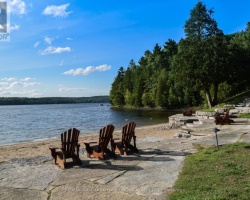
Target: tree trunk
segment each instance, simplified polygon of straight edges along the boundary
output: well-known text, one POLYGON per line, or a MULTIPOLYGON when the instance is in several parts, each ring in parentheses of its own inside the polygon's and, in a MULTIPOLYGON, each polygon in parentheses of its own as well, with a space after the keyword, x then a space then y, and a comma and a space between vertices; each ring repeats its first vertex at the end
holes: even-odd
POLYGON ((213 104, 212 105, 212 100, 211 95, 209 90, 206 90, 206 96, 209 108, 212 108, 213 104))
POLYGON ((217 105, 218 103, 218 83, 214 84, 214 94, 213 101, 213 105, 217 105))

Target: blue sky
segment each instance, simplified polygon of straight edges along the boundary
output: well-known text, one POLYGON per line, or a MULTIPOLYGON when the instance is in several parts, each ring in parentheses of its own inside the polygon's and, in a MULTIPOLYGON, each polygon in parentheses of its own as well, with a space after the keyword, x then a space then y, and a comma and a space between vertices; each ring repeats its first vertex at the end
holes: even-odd
MULTIPOLYGON (((24 0, 10 0, 10 41, 0 41, 0 97, 84 97, 100 95, 108 95, 113 81, 120 66, 126 68, 132 59, 137 63, 147 49, 152 51, 157 42, 161 47, 170 38, 177 42, 185 36, 183 27, 190 14, 190 11, 198 1, 194 0, 105 0, 75 0, 69 1, 55 0, 51 1, 47 0, 38 1, 24 0)), ((226 34, 233 33, 238 31, 245 30, 247 22, 250 21, 250 0, 237 1, 229 0, 203 0, 208 9, 214 8, 214 17, 219 27, 226 34)))

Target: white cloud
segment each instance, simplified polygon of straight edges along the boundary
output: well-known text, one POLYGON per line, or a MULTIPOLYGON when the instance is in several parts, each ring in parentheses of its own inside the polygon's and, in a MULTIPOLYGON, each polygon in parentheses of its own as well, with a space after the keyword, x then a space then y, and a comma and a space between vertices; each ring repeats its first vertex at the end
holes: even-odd
POLYGON ((52 54, 59 54, 63 52, 70 52, 71 50, 71 48, 69 47, 60 47, 48 46, 46 49, 40 52, 41 55, 52 54))
POLYGON ((57 6, 53 5, 47 6, 44 10, 42 14, 45 15, 52 15, 54 17, 66 17, 72 12, 70 11, 71 12, 66 12, 66 10, 69 6, 70 4, 68 3, 63 5, 57 6))
POLYGON ((99 71, 106 71, 111 69, 111 66, 106 64, 102 64, 104 65, 96 66, 98 67, 89 66, 84 69, 85 68, 70 69, 70 70, 63 73, 63 74, 68 75, 74 75, 72 76, 81 75, 87 75, 94 72, 99 71))
POLYGON ((0 90, 1 88, 2 87, 4 87, 9 84, 5 82, 0 82, 0 90))
POLYGON ((68 37, 66 38, 68 41, 73 40, 72 38, 68 37))
POLYGON ((21 82, 19 82, 15 81, 17 82, 13 82, 5 89, 10 89, 21 86, 20 83, 21 82))
POLYGON ((20 28, 20 26, 15 24, 9 27, 10 32, 17 30, 21 29, 20 28))
POLYGON ((27 13, 26 9, 26 5, 24 1, 20 0, 11 0, 10 3, 10 12, 13 13, 18 14, 20 15, 25 14, 27 13))
POLYGON ((13 77, 9 77, 11 78, 2 78, 2 80, 7 81, 15 81, 17 79, 13 77))
POLYGON ((47 44, 51 45, 51 44, 54 39, 53 38, 45 37, 44 40, 47 44))
POLYGON ((37 82, 32 82, 35 78, 28 77, 21 79, 19 79, 11 77, 12 78, 2 78, 1 80, 5 81, 4 82, 0 82, 0 95, 5 96, 36 96, 40 95, 37 90, 33 89, 36 86, 41 85, 41 83, 37 82), (30 89, 31 87, 32 89, 30 89))
POLYGON ((20 79, 20 81, 28 81, 36 79, 34 78, 27 77, 23 79, 20 79))
POLYGON ((40 83, 36 82, 31 82, 29 83, 23 83, 22 86, 24 87, 28 87, 32 86, 41 85, 40 83))
POLYGON ((3 91, 5 92, 0 92, 1 95, 6 95, 10 96, 8 95, 19 96, 19 95, 26 96, 24 95, 38 96, 37 93, 37 91, 35 90, 26 90, 22 91, 9 91, 7 92, 3 91))
POLYGON ((21 79, 19 80, 15 78, 3 78, 1 79, 7 82, 0 82, 0 89, 3 90, 8 90, 16 88, 23 88, 39 85, 42 83, 34 82, 29 82, 29 81, 34 79, 35 78, 26 77, 28 78, 21 79))
POLYGON ((19 87, 18 88, 20 87, 23 88, 33 86, 40 85, 40 83, 34 82, 23 82, 15 81, 17 82, 13 82, 5 89, 11 89, 19 87))
POLYGON ((105 65, 101 65, 95 68, 96 71, 106 71, 111 69, 111 66, 109 65, 103 64, 105 65))
POLYGON ((83 91, 88 91, 91 89, 85 88, 74 88, 63 87, 59 88, 59 91, 62 92, 68 92, 83 91))
POLYGON ((32 46, 35 48, 39 46, 40 42, 39 41, 35 42, 36 43, 32 46))
POLYGON ((62 86, 59 88, 59 92, 64 93, 66 93, 68 96, 71 92, 71 94, 78 94, 82 92, 83 93, 86 95, 88 92, 88 95, 95 95, 96 93, 105 95, 109 93, 109 90, 102 90, 94 88, 74 88, 62 86))

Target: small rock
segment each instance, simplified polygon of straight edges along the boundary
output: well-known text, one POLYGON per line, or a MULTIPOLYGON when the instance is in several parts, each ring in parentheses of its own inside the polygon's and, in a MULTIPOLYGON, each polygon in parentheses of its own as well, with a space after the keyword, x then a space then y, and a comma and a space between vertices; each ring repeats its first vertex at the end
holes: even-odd
POLYGON ((182 136, 185 138, 190 138, 192 136, 189 134, 185 134, 185 132, 182 136))
POLYGON ((178 138, 182 137, 182 134, 184 133, 176 132, 174 136, 174 137, 178 137, 178 138))

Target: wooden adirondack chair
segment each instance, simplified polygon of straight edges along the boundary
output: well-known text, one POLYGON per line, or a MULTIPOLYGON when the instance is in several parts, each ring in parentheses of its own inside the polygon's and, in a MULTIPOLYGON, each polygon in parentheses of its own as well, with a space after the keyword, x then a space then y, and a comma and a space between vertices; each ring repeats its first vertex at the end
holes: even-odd
POLYGON ((59 148, 55 146, 50 146, 49 149, 51 150, 51 154, 52 156, 55 160, 55 164, 57 164, 63 168, 64 170, 66 163, 66 159, 68 158, 72 158, 74 163, 79 164, 81 164, 81 161, 79 157, 79 152, 80 144, 78 144, 78 139, 80 132, 80 131, 74 128, 73 128, 66 131, 61 134, 61 148, 59 148))
POLYGON ((134 122, 130 122, 123 127, 122 132, 122 138, 120 139, 114 139, 119 141, 115 141, 115 152, 117 152, 121 154, 122 155, 127 155, 129 150, 133 152, 138 152, 138 149, 136 147, 136 140, 135 131, 136 123, 134 122), (133 144, 131 144, 132 138, 133 140, 133 144))
POLYGON ((229 110, 231 109, 227 109, 227 110, 224 116, 216 115, 215 117, 215 121, 213 121, 217 124, 215 125, 224 125, 228 124, 229 125, 234 122, 234 121, 229 118, 229 110))
POLYGON ((115 127, 112 125, 108 125, 99 130, 99 141, 85 141, 83 142, 85 145, 87 153, 87 157, 91 158, 91 156, 93 156, 99 159, 104 159, 106 154, 107 155, 114 157, 115 157, 114 146, 113 136, 113 132, 115 127), (111 143, 111 151, 108 147, 109 143, 111 143), (90 144, 97 144, 91 146, 90 144))
POLYGON ((183 116, 192 116, 192 108, 191 108, 188 110, 183 112, 183 116))

